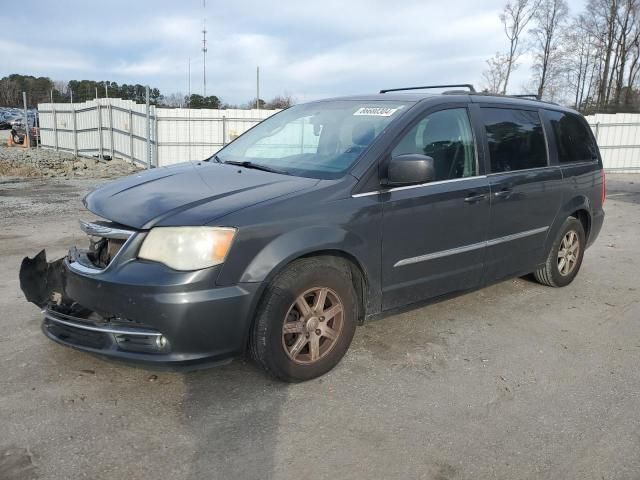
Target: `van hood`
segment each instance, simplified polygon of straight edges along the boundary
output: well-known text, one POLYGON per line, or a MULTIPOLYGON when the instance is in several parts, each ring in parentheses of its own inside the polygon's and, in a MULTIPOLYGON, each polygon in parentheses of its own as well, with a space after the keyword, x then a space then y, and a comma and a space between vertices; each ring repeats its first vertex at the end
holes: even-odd
POLYGON ((198 162, 151 170, 110 182, 89 193, 83 201, 87 209, 102 218, 136 229, 148 229, 155 226, 205 225, 223 216, 258 203, 314 186, 320 180, 273 173, 218 163, 198 162))

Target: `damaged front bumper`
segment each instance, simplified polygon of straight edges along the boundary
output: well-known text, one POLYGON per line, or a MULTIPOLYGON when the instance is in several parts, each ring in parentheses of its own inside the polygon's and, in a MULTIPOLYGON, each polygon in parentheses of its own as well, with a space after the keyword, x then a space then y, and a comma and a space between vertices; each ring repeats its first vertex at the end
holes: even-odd
MULTIPOLYGON (((51 305, 44 309, 43 332, 50 338, 61 343, 97 353, 103 353, 108 350, 117 352, 120 348, 132 353, 160 353, 168 348, 168 343, 163 334, 153 329, 137 326, 133 327, 123 322, 106 321, 79 307, 75 303, 71 306, 61 306, 51 305)), ((142 354, 141 359, 146 358, 142 354)))
POLYGON ((86 253, 72 249, 67 257, 48 264, 43 251, 33 259, 24 259, 20 274, 21 286, 28 300, 39 305, 44 313, 43 330, 46 336, 59 343, 88 352, 126 361, 161 366, 184 366, 199 363, 217 363, 241 354, 244 350, 257 295, 260 285, 253 283, 221 287, 214 285, 220 266, 192 272, 175 271, 161 264, 137 259, 135 244, 143 241, 137 235, 128 240, 131 248, 116 255, 106 268, 94 268, 82 260, 86 253))

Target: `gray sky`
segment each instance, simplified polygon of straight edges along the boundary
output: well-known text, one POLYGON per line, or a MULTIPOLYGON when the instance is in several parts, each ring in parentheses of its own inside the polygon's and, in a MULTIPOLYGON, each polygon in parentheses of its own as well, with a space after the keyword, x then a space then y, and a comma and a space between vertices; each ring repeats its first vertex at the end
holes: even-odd
MULTIPOLYGON (((301 101, 335 95, 373 92, 381 88, 447 82, 471 82, 479 86, 486 59, 507 46, 498 15, 506 0, 458 1, 410 0, 325 0, 319 1, 263 0, 208 1, 204 10, 201 0, 138 0, 99 2, 89 0, 49 1, 22 0, 13 7, 0 9, 0 77, 10 73, 41 75, 63 80, 76 79, 112 80, 122 83, 137 83, 155 85, 165 94, 177 91, 187 92, 187 58, 192 57, 192 93, 202 93, 201 23, 206 15, 208 33, 207 92, 230 102, 243 102, 255 96, 255 66, 261 66, 261 97, 268 99, 277 94, 289 93, 301 101)), ((511 87, 512 93, 520 93, 530 75, 527 57, 515 73, 511 87)), ((583 0, 570 0, 571 13, 575 13, 583 7, 583 0)))

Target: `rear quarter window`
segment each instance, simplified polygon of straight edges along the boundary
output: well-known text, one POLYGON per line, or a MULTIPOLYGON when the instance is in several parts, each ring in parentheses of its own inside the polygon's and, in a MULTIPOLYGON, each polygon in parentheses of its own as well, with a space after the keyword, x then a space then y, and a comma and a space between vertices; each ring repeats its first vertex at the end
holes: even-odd
POLYGON ((558 154, 558 162, 563 163, 580 162, 598 160, 597 148, 585 122, 582 121, 577 115, 568 113, 553 111, 547 111, 546 114, 551 124, 557 146, 558 154))
POLYGON ((548 165, 545 139, 541 121, 538 113, 534 111, 502 108, 481 108, 482 118, 486 133, 491 164, 491 172, 495 173, 543 167, 548 165))

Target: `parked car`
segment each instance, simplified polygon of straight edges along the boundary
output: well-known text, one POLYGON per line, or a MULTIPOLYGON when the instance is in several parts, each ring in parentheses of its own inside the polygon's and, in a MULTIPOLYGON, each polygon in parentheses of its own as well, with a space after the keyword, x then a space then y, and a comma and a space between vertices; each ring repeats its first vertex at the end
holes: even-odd
MULTIPOLYGON (((11 133, 13 141, 18 144, 22 144, 24 142, 26 135, 26 131, 23 118, 18 118, 10 121, 11 129, 11 133)), ((38 127, 34 125, 35 119, 30 117, 28 120, 30 127, 29 131, 31 144, 33 146, 37 144, 40 133, 38 127)))
POLYGON ((23 262, 20 282, 27 298, 45 308, 43 331, 53 341, 111 358, 157 365, 188 365, 201 362, 222 362, 248 351, 259 365, 279 379, 301 382, 330 371, 346 353, 358 323, 445 296, 473 290, 503 280, 532 273, 540 283, 554 287, 568 286, 578 273, 586 250, 598 236, 604 219, 605 178, 597 144, 583 116, 571 109, 540 101, 470 92, 435 94, 384 92, 378 95, 354 96, 296 105, 263 121, 205 161, 152 170, 106 184, 85 196, 84 205, 100 219, 80 222, 82 230, 91 237, 90 249, 71 249, 67 257, 47 265, 44 252, 23 262))
POLYGON ((0 119, 0 130, 7 130, 11 129, 13 124, 20 120, 20 116, 5 116, 1 118, 0 119))

